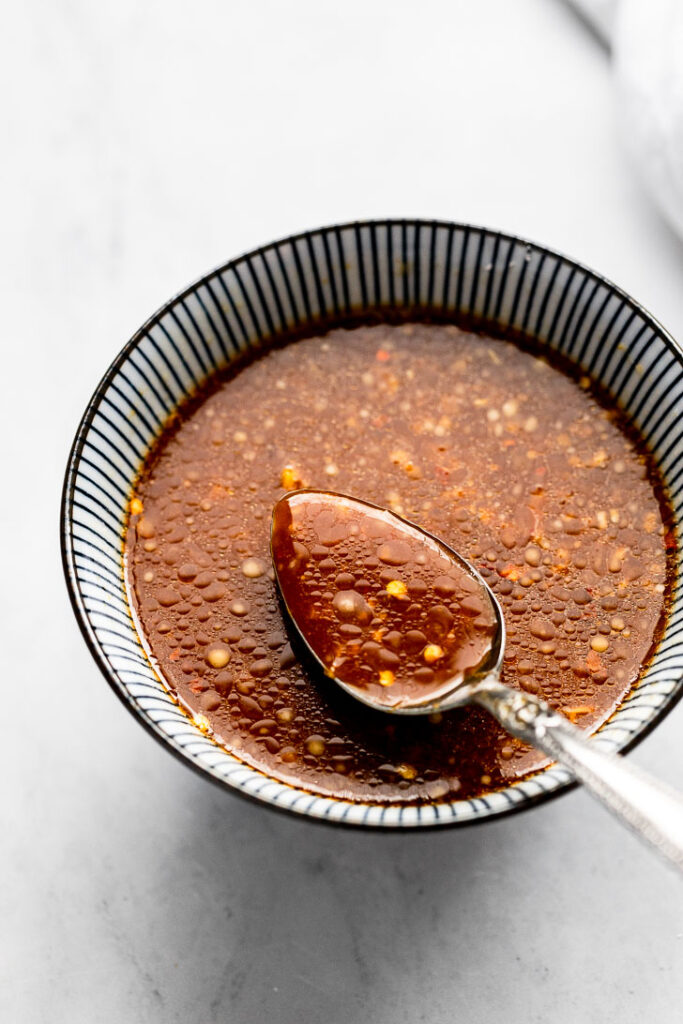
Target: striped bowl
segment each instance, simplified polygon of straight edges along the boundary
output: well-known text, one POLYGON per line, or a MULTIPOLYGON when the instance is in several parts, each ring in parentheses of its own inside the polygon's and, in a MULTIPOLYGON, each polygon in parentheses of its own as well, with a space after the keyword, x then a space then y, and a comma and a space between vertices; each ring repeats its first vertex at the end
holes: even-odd
MULTIPOLYGON (((257 249, 212 271, 171 300, 143 325, 110 366, 86 409, 70 454, 63 494, 61 536, 64 569, 75 614, 90 650, 110 685, 134 715, 165 746, 208 778, 259 803, 309 818, 357 826, 410 829, 475 822, 528 807, 567 788, 572 776, 556 765, 486 797, 418 807, 395 807, 321 797, 283 784, 241 762, 202 733, 172 699, 144 651, 131 616, 124 582, 122 535, 131 488, 143 460, 173 409, 209 374, 273 335, 312 323, 393 307, 476 317, 484 323, 521 332, 564 355, 599 382, 628 415, 654 452, 679 518, 683 494, 683 356, 677 344, 645 310, 604 278, 559 254, 519 238, 466 224, 400 220, 356 223, 310 231, 257 249)), ((683 693, 683 602, 678 569, 673 607, 664 636, 643 678, 592 741, 610 751, 629 749, 661 719, 683 693)))

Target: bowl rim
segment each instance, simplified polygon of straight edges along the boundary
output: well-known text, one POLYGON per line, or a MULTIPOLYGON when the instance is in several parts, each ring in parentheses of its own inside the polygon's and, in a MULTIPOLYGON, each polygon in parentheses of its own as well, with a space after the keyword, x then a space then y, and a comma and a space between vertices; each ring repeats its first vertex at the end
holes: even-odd
MULTIPOLYGON (((373 833, 417 833, 487 824, 533 808, 577 788, 578 782, 570 778, 557 784, 553 789, 525 795, 523 800, 503 808, 467 817, 423 822, 417 806, 418 820, 414 823, 388 824, 317 815, 269 800, 231 783, 190 756, 154 725, 131 698, 117 674, 104 657, 95 639, 76 574, 71 571, 73 508, 76 475, 88 432, 104 394, 115 375, 144 336, 166 313, 208 281, 253 257, 301 240, 309 240, 327 232, 383 227, 414 227, 478 233, 512 245, 518 244, 543 256, 559 260, 610 290, 624 305, 654 328, 661 341, 683 366, 683 348, 655 316, 621 287, 580 261, 557 250, 516 234, 468 222, 414 217, 402 218, 384 217, 341 222, 303 230, 242 252, 197 277, 163 303, 133 334, 109 364, 88 400, 70 448, 61 491, 59 528, 61 562, 70 603, 86 645, 111 689, 135 718, 156 741, 182 763, 221 789, 260 807, 304 822, 373 833)), ((678 686, 618 750, 621 755, 629 753, 650 734, 683 698, 683 686, 678 686)), ((277 780, 279 786, 304 795, 306 790, 277 780)), ((518 780, 527 783, 548 770, 544 768, 518 780)), ((264 771, 249 765, 249 769, 267 780, 276 781, 264 771)), ((623 705, 623 699, 602 726, 606 725, 623 705)), ((347 803, 340 798, 330 797, 337 803, 347 803)), ((514 788, 517 783, 512 782, 505 789, 514 788)))

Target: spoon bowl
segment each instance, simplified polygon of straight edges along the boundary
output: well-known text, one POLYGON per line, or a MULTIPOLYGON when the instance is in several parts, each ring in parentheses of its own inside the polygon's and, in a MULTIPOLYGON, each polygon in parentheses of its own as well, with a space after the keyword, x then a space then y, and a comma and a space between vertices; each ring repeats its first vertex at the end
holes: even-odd
MULTIPOLYGON (((506 640, 504 613, 493 591, 473 565, 442 540, 391 511, 372 503, 334 492, 300 488, 285 495, 274 506, 271 529, 271 553, 280 593, 288 617, 299 637, 324 673, 354 698, 375 709, 406 715, 436 715, 470 703, 483 683, 499 682, 506 640), (400 594, 401 573, 381 566, 396 563, 397 570, 405 566, 388 552, 389 563, 382 563, 381 551, 399 537, 417 551, 423 573, 432 568, 432 574, 451 571, 467 589, 463 592, 472 600, 470 583, 480 592, 491 615, 491 641, 472 665, 464 666, 459 658, 452 671, 435 669, 447 659, 429 660, 430 670, 422 666, 420 671, 433 673, 430 681, 397 693, 396 678, 391 685, 360 684, 348 670, 349 658, 363 661, 364 651, 360 640, 377 641, 379 631, 391 639, 393 626, 410 635, 410 627, 420 626, 419 615, 409 614, 420 594, 400 594), (331 585, 310 567, 316 563, 305 554, 321 540, 329 545, 330 561, 335 561, 337 570, 354 569, 357 562, 377 548, 380 556, 376 582, 380 593, 368 598, 374 617, 363 622, 366 603, 354 589, 342 589, 328 599, 329 608, 315 609, 315 614, 308 615, 319 585, 331 585), (337 619, 343 619, 338 638, 343 645, 342 630, 358 630, 344 646, 344 658, 339 658, 339 647, 326 642, 338 625, 337 619), (345 534, 341 558, 338 554, 339 537, 345 534), (394 575, 382 588, 381 576, 394 575), (361 523, 367 522, 369 537, 365 536, 361 523), (346 594, 349 613, 342 608, 346 594), (399 594, 390 592, 393 583, 399 594), (322 524, 317 532, 316 521, 322 524)), ((436 635, 425 635, 424 654, 429 657, 430 640, 443 641, 442 630, 435 624, 436 635)), ((382 663, 396 667, 396 655, 385 661, 374 664, 380 676, 382 663)), ((363 572, 372 582, 374 568, 366 564, 363 572)), ((406 669, 421 663, 417 658, 407 659, 406 669)), ((441 582, 441 592, 448 592, 448 577, 441 582)), ((327 581, 334 576, 334 570, 326 566, 327 581)), ((471 614, 463 616, 465 628, 471 614)), ((349 579, 340 585, 349 588, 349 579)))

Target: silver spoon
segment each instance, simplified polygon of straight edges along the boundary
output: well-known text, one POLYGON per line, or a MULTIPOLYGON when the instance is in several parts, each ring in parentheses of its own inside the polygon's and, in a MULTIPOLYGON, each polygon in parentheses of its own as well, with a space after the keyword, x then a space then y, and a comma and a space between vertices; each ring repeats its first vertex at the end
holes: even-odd
MULTIPOLYGON (((604 752, 567 718, 534 695, 500 683, 506 638, 504 615, 492 589, 469 562, 437 538, 394 513, 367 502, 331 492, 304 490, 288 493, 274 507, 271 534, 271 551, 277 582, 291 623, 325 673, 350 695, 378 711, 409 715, 431 715, 474 703, 485 709, 512 735, 544 752, 565 766, 599 800, 638 835, 683 871, 683 798, 677 792, 616 755, 604 752), (398 698, 389 687, 360 685, 349 676, 349 660, 334 658, 328 640, 333 627, 322 612, 309 608, 297 588, 308 566, 315 566, 307 547, 297 539, 297 521, 303 525, 307 516, 329 511, 325 526, 331 559, 345 522, 350 536, 366 516, 393 537, 402 537, 425 552, 425 559, 446 559, 455 578, 468 588, 473 582, 493 615, 491 634, 480 661, 465 671, 455 671, 449 676, 436 677, 433 685, 408 686, 398 698), (334 510, 340 517, 335 527, 334 510)), ((350 617, 366 615, 366 600, 353 591, 342 591, 341 609, 347 606, 350 617)))

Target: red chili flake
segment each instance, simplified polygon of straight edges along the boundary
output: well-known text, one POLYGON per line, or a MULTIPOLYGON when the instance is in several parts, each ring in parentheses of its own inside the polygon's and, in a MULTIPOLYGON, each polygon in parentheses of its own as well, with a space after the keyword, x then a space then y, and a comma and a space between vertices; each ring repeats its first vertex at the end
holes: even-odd
POLYGON ((202 680, 198 677, 197 677, 192 680, 188 684, 190 689, 193 693, 198 694, 206 690, 206 687, 202 680))
POLYGON ((371 421, 374 427, 380 428, 386 424, 388 418, 384 415, 380 415, 371 421))
POLYGON ((450 475, 450 470, 444 467, 437 465, 435 468, 435 473, 437 477, 443 481, 446 481, 450 475))
POLYGON ((676 548, 676 540, 673 531, 670 530, 666 532, 664 540, 665 540, 665 546, 666 550, 672 550, 676 548))
POLYGON ((537 466, 535 470, 536 475, 541 476, 545 475, 547 471, 545 466, 537 466))
POLYGON ((391 353, 383 349, 379 349, 376 353, 376 360, 380 362, 384 362, 388 361, 391 357, 391 353))
POLYGON ((181 654, 181 650, 178 648, 174 649, 169 656, 169 660, 174 662, 180 659, 181 654))
POLYGON ((603 668, 603 664, 597 652, 590 650, 586 658, 586 666, 591 673, 595 673, 599 671, 603 668))
POLYGON ((565 715, 573 722, 578 717, 587 714, 593 713, 595 710, 594 706, 584 705, 579 706, 562 708, 565 715))

